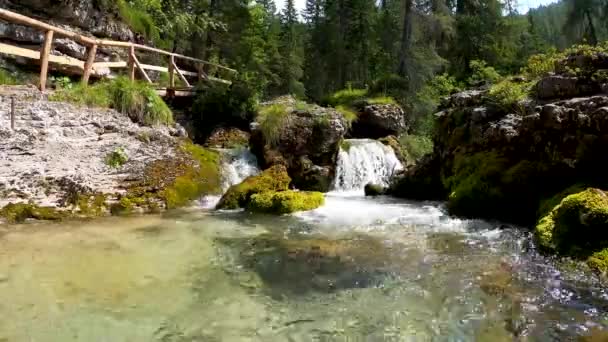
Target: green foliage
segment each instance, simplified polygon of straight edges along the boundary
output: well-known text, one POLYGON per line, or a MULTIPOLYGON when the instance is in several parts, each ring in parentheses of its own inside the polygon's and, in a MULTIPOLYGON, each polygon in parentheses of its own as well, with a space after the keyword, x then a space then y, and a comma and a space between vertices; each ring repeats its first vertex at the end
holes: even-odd
POLYGON ((433 125, 433 119, 432 115, 436 112, 442 98, 446 97, 460 90, 460 88, 455 78, 445 73, 436 76, 427 83, 416 95, 413 101, 412 112, 413 130, 415 134, 429 135, 432 131, 433 125))
POLYGON ((337 105, 335 109, 343 116, 345 120, 348 127, 351 127, 352 123, 356 122, 358 119, 358 113, 350 108, 343 105, 337 105))
POLYGON ((0 217, 4 218, 9 223, 21 223, 28 219, 45 220, 56 221, 67 217, 67 214, 56 210, 55 208, 49 207, 42 207, 29 203, 9 203, 9 204, 0 209, 0 217))
POLYGON ((305 192, 286 190, 288 191, 268 191, 257 193, 252 195, 247 205, 247 210, 254 212, 274 214, 287 214, 300 211, 306 211, 315 209, 324 204, 324 195, 320 192, 305 192))
POLYGON ((287 191, 291 180, 284 165, 276 165, 259 174, 259 175, 249 177, 239 184, 232 186, 222 197, 216 209, 234 209, 247 207, 250 200, 253 195, 258 193, 272 191, 287 191))
POLYGON ((534 82, 516 82, 510 79, 506 79, 492 86, 488 94, 490 101, 495 105, 507 111, 515 111, 522 114, 525 110, 524 106, 521 102, 529 98, 534 85, 534 82))
POLYGON ((100 83, 90 86, 84 86, 80 83, 74 85, 70 88, 62 88, 54 92, 49 95, 49 100, 60 102, 69 102, 90 107, 95 107, 106 108, 111 106, 112 102, 108 89, 108 83, 100 83))
POLYGON ((377 96, 379 97, 374 97, 368 98, 364 101, 368 104, 371 105, 387 105, 389 104, 396 105, 397 103, 394 98, 386 96, 377 96))
POLYGON ((501 76, 493 67, 487 65, 486 61, 480 60, 472 60, 469 65, 471 70, 471 74, 467 80, 467 84, 474 86, 482 84, 493 84, 500 80, 501 76))
POLYGON ((409 156, 415 160, 419 160, 419 159, 433 151, 433 142, 431 138, 427 136, 413 135, 409 135, 405 134, 399 138, 400 145, 407 151, 409 156))
POLYGON ((129 116, 133 120, 148 125, 152 125, 163 124, 168 125, 173 123, 173 116, 170 109, 162 99, 150 85, 142 82, 133 82, 125 77, 119 77, 109 83, 108 88, 109 93, 112 100, 112 107, 117 110, 129 116))
POLYGON ((3 69, 0 68, 0 85, 12 85, 17 84, 17 82, 16 78, 7 71, 3 69))
POLYGON ((282 104, 272 104, 261 108, 260 107, 256 120, 260 124, 260 129, 267 143, 274 145, 278 144, 280 137, 281 129, 285 124, 289 114, 288 108, 282 104))
POLYGON ((348 152, 352 146, 352 143, 349 141, 345 139, 342 139, 340 142, 340 148, 344 151, 348 152))
POLYGON ((64 77, 58 77, 52 76, 51 75, 50 80, 55 88, 56 89, 71 89, 73 86, 72 80, 68 77, 62 76, 64 77))
POLYGON ((105 159, 105 164, 112 168, 119 168, 123 166, 128 160, 128 157, 125 151, 122 147, 118 147, 113 151, 109 153, 108 154, 105 159))
POLYGON ((555 63, 560 59, 561 55, 558 55, 556 51, 552 50, 544 54, 538 54, 531 56, 528 60, 527 64, 521 70, 524 75, 530 79, 537 79, 547 75, 555 70, 555 63))
POLYGON ((132 82, 127 78, 123 77, 119 77, 109 82, 100 82, 94 85, 86 86, 79 84, 64 88, 58 90, 49 96, 49 100, 54 101, 63 101, 76 103, 93 107, 111 107, 127 115, 133 120, 142 124, 151 125, 163 124, 168 125, 173 123, 173 116, 171 111, 167 105, 151 86, 142 82, 132 82))
POLYGON ((150 14, 146 10, 146 8, 142 8, 141 4, 137 6, 128 2, 125 0, 118 0, 116 4, 118 8, 120 16, 124 22, 126 22, 132 30, 144 36, 147 40, 158 41, 160 37, 159 30, 150 14))
POLYGON ((354 89, 350 88, 338 91, 329 96, 324 102, 329 105, 335 107, 339 106, 352 107, 350 108, 356 107, 360 104, 366 99, 368 95, 368 91, 365 89, 354 89))

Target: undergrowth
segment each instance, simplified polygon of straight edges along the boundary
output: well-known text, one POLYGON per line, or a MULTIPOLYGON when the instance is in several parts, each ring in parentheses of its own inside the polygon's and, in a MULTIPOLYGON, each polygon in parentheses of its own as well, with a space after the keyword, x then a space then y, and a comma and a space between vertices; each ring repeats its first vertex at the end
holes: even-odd
POLYGON ((110 81, 97 83, 93 85, 87 86, 76 84, 71 87, 60 89, 49 96, 50 101, 70 102, 93 107, 113 108, 120 112, 129 116, 133 121, 148 125, 164 124, 168 125, 173 123, 173 116, 171 111, 167 105, 151 86, 142 82, 133 82, 125 77, 120 77, 110 81))
POLYGON ((279 142, 281 129, 285 123, 289 115, 288 108, 282 104, 273 104, 260 108, 258 114, 257 121, 260 125, 260 129, 267 143, 275 145, 279 142))

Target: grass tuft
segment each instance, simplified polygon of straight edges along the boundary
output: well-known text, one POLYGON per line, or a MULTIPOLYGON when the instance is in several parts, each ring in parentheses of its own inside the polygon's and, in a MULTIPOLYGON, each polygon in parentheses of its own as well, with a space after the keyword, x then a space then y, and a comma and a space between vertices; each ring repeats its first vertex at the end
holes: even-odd
POLYGON ((288 109, 284 104, 273 104, 261 108, 258 113, 257 121, 260 125, 260 129, 267 143, 274 145, 279 143, 281 129, 285 124, 289 114, 288 109))

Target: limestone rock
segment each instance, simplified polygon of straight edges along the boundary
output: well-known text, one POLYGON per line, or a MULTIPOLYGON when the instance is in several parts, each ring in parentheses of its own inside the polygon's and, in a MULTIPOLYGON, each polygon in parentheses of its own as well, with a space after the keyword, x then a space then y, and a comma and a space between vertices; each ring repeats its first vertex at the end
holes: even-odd
POLYGON ((354 137, 378 139, 390 135, 397 135, 407 129, 405 114, 402 108, 395 104, 382 104, 378 105, 366 105, 359 114, 358 119, 353 125, 351 135, 354 137))

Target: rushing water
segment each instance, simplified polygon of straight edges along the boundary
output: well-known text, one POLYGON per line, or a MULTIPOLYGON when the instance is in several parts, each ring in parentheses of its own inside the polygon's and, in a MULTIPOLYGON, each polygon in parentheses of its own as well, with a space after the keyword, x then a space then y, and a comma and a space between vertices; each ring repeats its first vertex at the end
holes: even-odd
POLYGON ((376 341, 576 341, 579 337, 602 329, 607 322, 608 300, 605 290, 591 274, 573 270, 568 264, 543 258, 535 252, 528 234, 520 229, 482 221, 466 221, 448 217, 440 204, 404 202, 386 198, 370 199, 329 195, 325 206, 313 211, 278 218, 237 212, 179 211, 163 215, 56 224, 38 223, 0 229, 0 341, 376 341))
POLYGON ((387 186, 392 174, 404 168, 395 155, 393 149, 375 140, 363 139, 351 139, 345 141, 349 146, 348 150, 341 149, 338 156, 337 168, 336 172, 337 176, 334 182, 334 190, 354 194, 358 193, 362 194, 366 184, 370 183, 378 185, 387 186))

